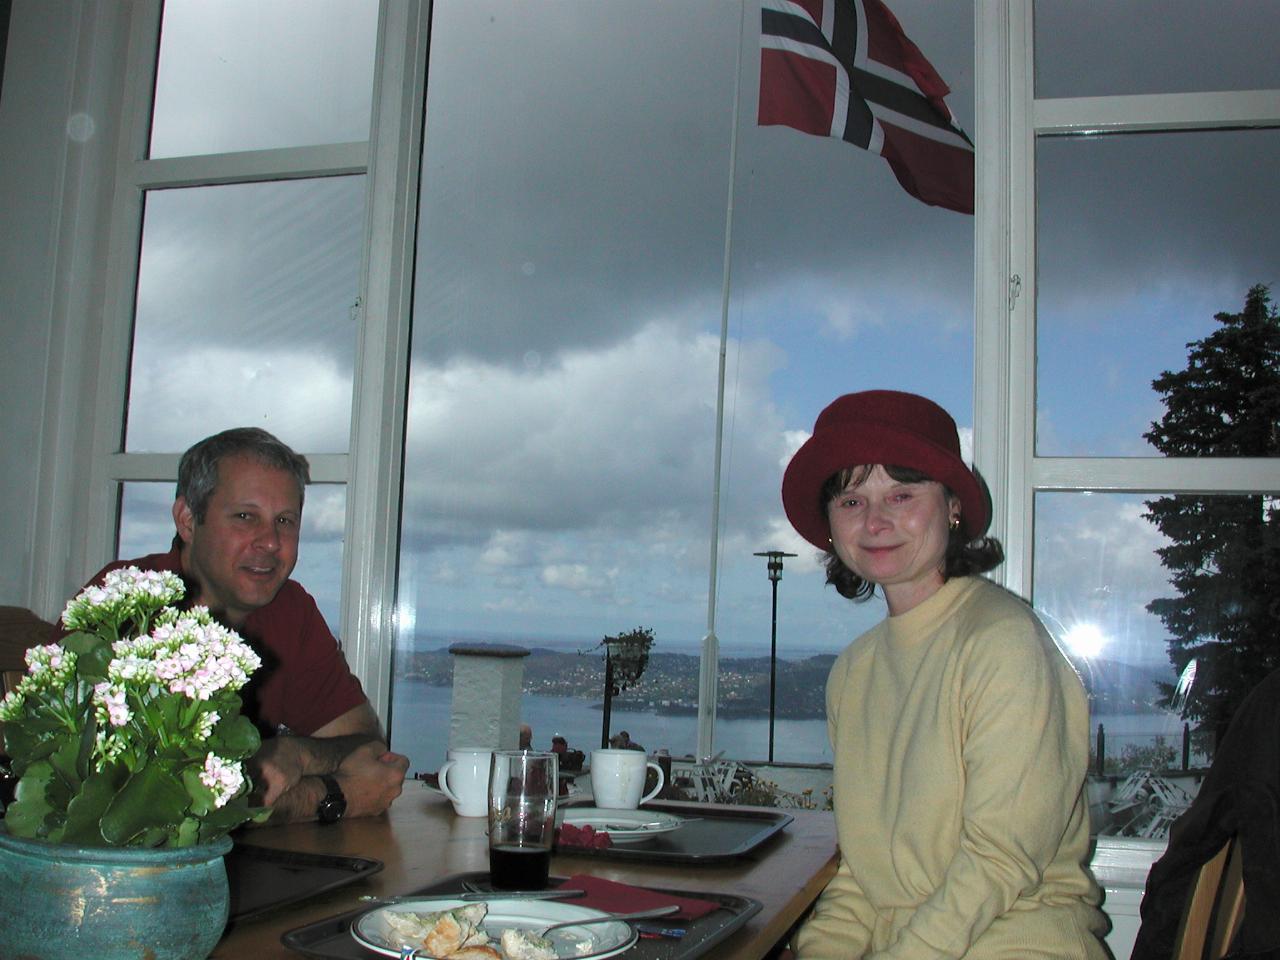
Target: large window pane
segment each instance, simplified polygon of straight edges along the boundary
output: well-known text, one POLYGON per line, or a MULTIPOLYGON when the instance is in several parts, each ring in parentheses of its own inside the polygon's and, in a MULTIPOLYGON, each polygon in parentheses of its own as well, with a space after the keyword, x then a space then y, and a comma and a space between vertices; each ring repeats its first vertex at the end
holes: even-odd
POLYGON ((1043 97, 1074 97, 1280 88, 1280 65, 1273 54, 1274 39, 1280 26, 1280 10, 1272 0, 1232 0, 1226 3, 1206 3, 1196 0, 1037 0, 1035 7, 1036 96, 1043 97))
POLYGON ((1034 602, 1052 633, 1079 669, 1090 694, 1095 751, 1091 791, 1094 827, 1101 832, 1162 838, 1178 811, 1176 801, 1194 795, 1223 723, 1247 691, 1280 663, 1274 641, 1275 544, 1280 521, 1273 498, 1258 496, 1170 496, 1084 493, 1039 493, 1035 500, 1035 547, 1034 602), (1102 770, 1097 752, 1099 728, 1102 734, 1102 770), (1164 516, 1163 527, 1152 520, 1164 516))
POLYGON ((258 425, 272 431, 296 449, 323 452, 344 452, 348 445, 365 180, 361 176, 154 191, 148 194, 143 228, 125 446, 128 451, 179 451, 200 437, 232 425, 258 425))
POLYGON ((151 138, 151 157, 166 157, 368 140, 378 4, 375 0, 165 0, 151 138))
MULTIPOLYGON (((297 564, 292 576, 314 596, 327 622, 336 635, 340 622, 340 574, 343 556, 346 491, 345 485, 313 484, 307 487, 297 564)), ((174 496, 174 483, 130 482, 122 484, 117 558, 132 559, 169 550, 175 533, 171 512, 174 496)))
MULTIPOLYGON (((735 2, 523 5, 441 0, 433 8, 400 565, 401 624, 395 669, 392 745, 411 754, 414 769, 435 769, 447 744, 419 734, 448 728, 447 645, 456 640, 502 641, 528 647, 524 711, 539 747, 559 732, 583 750, 600 743, 603 670, 598 641, 642 625, 657 639, 644 678, 615 705, 611 724, 651 750, 695 751, 698 656, 707 630, 717 376, 735 61, 742 7, 735 2)), ((760 549, 794 552, 779 587, 779 704, 817 701, 818 714, 781 711, 774 730, 779 761, 830 761, 820 695, 831 656, 884 612, 878 603, 855 608, 826 588, 813 550, 789 529, 778 496, 783 466, 823 405, 842 392, 875 387, 914 389, 935 397, 969 425, 972 393, 972 218, 925 206, 903 192, 882 159, 845 143, 754 125, 758 8, 747 7, 732 256, 724 452, 717 575, 721 713, 714 747, 742 760, 766 757, 771 594, 760 549)), ((958 92, 950 102, 966 126, 972 114, 972 10, 903 2, 894 10, 958 92)))
POLYGON ((1215 332, 1217 312, 1239 313, 1252 286, 1280 277, 1280 180, 1273 174, 1280 162, 1280 130, 1040 139, 1037 144, 1037 454, 1044 456, 1155 456, 1158 452, 1141 437, 1164 411, 1151 382, 1165 370, 1178 371, 1187 366, 1187 344, 1215 332))

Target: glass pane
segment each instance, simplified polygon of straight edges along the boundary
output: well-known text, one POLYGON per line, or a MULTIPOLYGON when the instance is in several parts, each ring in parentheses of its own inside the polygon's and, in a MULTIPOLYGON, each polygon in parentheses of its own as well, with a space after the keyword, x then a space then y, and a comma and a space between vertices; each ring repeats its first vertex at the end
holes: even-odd
MULTIPOLYGON (((335 636, 340 623, 340 593, 345 523, 346 486, 312 484, 307 487, 297 566, 291 576, 312 594, 335 636)), ((120 559, 132 559, 150 554, 167 552, 171 547, 174 531, 171 509, 174 498, 174 484, 170 482, 127 482, 122 485, 122 494, 117 555, 120 559)))
POLYGON ((148 194, 143 228, 127 421, 127 451, 181 451, 198 439, 231 426, 253 424, 269 430, 296 449, 317 452, 344 452, 348 445, 365 189, 363 176, 154 191, 148 194))
POLYGON ((1248 90, 1280 87, 1280 66, 1273 54, 1273 41, 1280 27, 1280 8, 1271 0, 1233 0, 1229 3, 1206 3, 1196 0, 1039 0, 1035 4, 1036 95, 1042 98, 1248 90))
POLYGON ((1215 738, 1240 699, 1280 662, 1274 631, 1274 601, 1280 582, 1273 545, 1280 527, 1280 512, 1273 497, 1055 493, 1040 493, 1035 500, 1034 605, 1079 670, 1090 694, 1095 747, 1090 792, 1094 827, 1101 833, 1163 838, 1177 809, 1176 799, 1193 796, 1204 768, 1211 761, 1215 738), (1099 772, 1098 745, 1101 736, 1103 770, 1099 772))
MULTIPOLYGON (((1242 312, 1249 289, 1280 276, 1280 182, 1273 173, 1280 161, 1280 130, 1043 139, 1037 142, 1037 453, 1043 456, 1156 456, 1160 452, 1142 437, 1166 409, 1151 383, 1165 371, 1180 372, 1188 366, 1188 343, 1209 337, 1222 328, 1215 314, 1242 312)), ((1244 346, 1240 361, 1255 361, 1256 337, 1244 346)))
MULTIPOLYGON (((530 648, 523 710, 541 748, 558 732, 576 749, 600 745, 604 637, 646 626, 657 638, 646 671, 613 705, 611 731, 679 756, 695 751, 699 655, 707 628, 717 378, 735 58, 742 7, 737 4, 440 2, 434 3, 427 138, 424 151, 400 567, 401 632, 395 668, 392 744, 411 756, 414 770, 434 770, 443 758, 447 738, 420 735, 449 726, 448 644, 461 640, 506 642, 530 648)), ((886 386, 924 391, 972 422, 972 218, 923 205, 902 191, 883 159, 844 143, 754 123, 758 38, 747 22, 737 163, 716 610, 722 711, 714 747, 742 760, 766 758, 772 596, 760 550, 793 552, 779 586, 776 760, 830 761, 821 693, 832 656, 884 612, 880 604, 852 608, 825 586, 814 553, 787 526, 778 496, 783 467, 821 408, 840 392, 886 386)), ((903 3, 894 12, 958 92, 949 101, 963 124, 972 114, 972 8, 903 3)))
POLYGON ((156 158, 368 140, 378 7, 377 0, 174 0, 165 0, 149 155, 156 158))

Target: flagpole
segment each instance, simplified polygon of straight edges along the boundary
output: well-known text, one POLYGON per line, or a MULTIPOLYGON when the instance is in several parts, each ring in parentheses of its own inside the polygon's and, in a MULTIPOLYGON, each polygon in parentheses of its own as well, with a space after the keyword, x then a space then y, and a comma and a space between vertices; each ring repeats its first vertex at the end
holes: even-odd
POLYGON ((700 663, 697 740, 699 759, 713 756, 713 730, 718 693, 718 658, 719 642, 715 632, 718 575, 719 525, 729 310, 734 202, 740 104, 743 41, 745 36, 746 0, 742 0, 739 38, 736 52, 728 184, 726 208, 722 284, 721 323, 718 365, 718 379, 710 535, 710 542, 707 631, 703 639, 700 663))

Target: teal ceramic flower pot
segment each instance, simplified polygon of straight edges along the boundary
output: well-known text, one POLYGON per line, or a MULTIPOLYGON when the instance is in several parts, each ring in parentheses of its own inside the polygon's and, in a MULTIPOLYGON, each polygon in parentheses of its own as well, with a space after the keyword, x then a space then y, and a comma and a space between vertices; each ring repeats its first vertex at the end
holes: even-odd
POLYGON ((208 957, 226 926, 229 904, 228 882, 223 857, 233 846, 229 838, 194 847, 175 849, 82 847, 11 837, 0 825, 0 927, 0 960, 188 960, 208 957))

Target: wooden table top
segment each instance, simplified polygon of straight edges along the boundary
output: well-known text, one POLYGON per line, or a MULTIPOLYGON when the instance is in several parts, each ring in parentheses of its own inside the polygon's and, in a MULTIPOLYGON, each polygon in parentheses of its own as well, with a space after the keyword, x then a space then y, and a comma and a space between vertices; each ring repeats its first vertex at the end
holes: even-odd
MULTIPOLYGON (((387 816, 351 820, 326 826, 311 823, 265 828, 248 832, 243 841, 269 847, 320 854, 368 857, 383 861, 385 869, 351 885, 231 926, 211 956, 217 958, 298 958, 279 939, 287 931, 361 906, 359 895, 392 896, 411 893, 452 874, 488 870, 485 818, 458 818, 445 798, 410 781, 387 816)), ((661 888, 728 893, 760 900, 764 908, 714 949, 716 960, 762 960, 802 915, 833 876, 836 865, 835 825, 831 811, 788 810, 795 820, 766 844, 742 857, 705 865, 653 863, 559 854, 552 859, 552 875, 587 873, 616 881, 661 888)), ((679 804, 694 815, 700 804, 679 804)))

